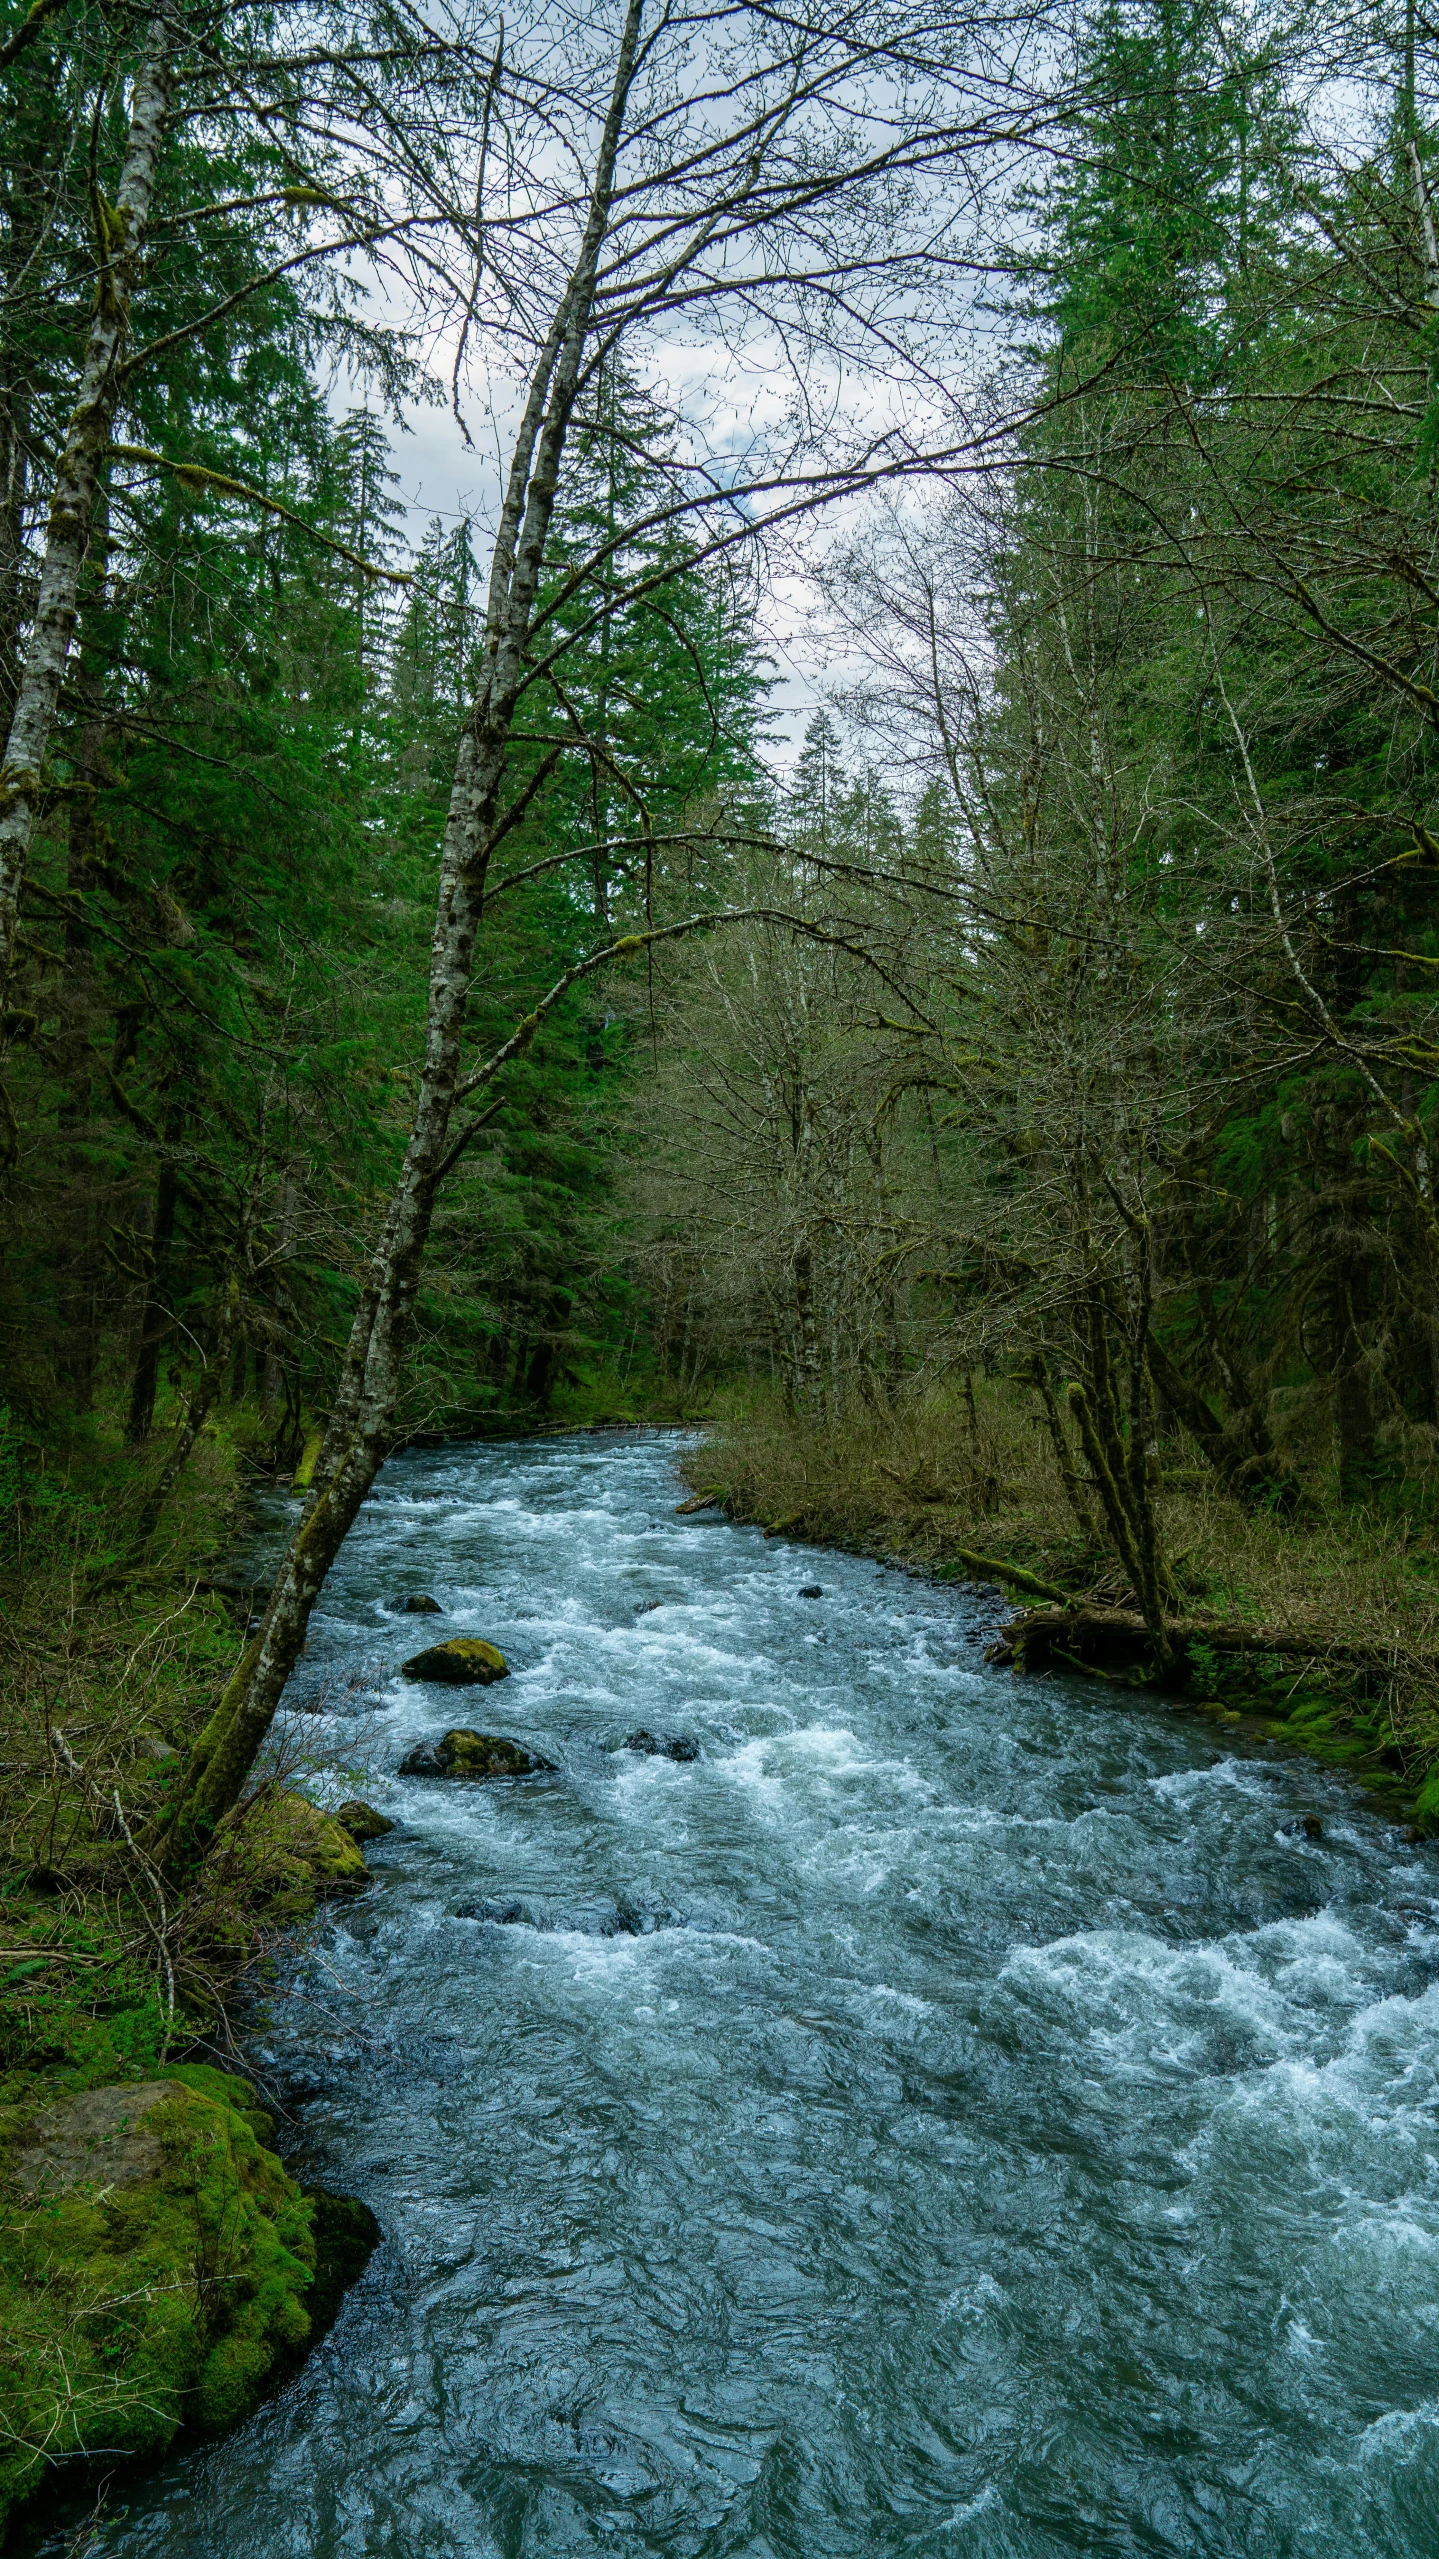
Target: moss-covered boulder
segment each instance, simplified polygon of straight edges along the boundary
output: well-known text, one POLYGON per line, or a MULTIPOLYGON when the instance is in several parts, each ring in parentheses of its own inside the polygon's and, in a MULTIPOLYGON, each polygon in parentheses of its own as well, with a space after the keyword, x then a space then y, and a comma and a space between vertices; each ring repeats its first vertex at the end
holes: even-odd
POLYGON ((418 1681, 462 1685, 472 1684, 487 1685, 509 1676, 509 1666, 503 1654, 493 1645, 481 1639, 470 1637, 458 1637, 430 1647, 413 1657, 402 1666, 404 1677, 418 1681))
POLYGON ((292 1925, 312 1914, 320 1897, 351 1894, 364 1889, 370 1879, 361 1849, 348 1828, 298 1794, 278 1788, 257 1798, 236 1829, 231 1850, 247 1903, 262 1910, 271 1925, 292 1925))
POLYGON ((355 1842, 365 1842, 392 1833, 395 1824, 362 1799, 352 1799, 338 1806, 333 1818, 355 1842))
MULTIPOLYGON (((8 2108, 0 2117, 0 2400, 7 2421, 0 2437, 0 2515, 39 2485, 51 2464, 98 2451, 135 2455, 163 2453, 183 2426, 214 2432, 240 2421, 305 2350, 315 2328, 316 2292, 335 2292, 333 2266, 316 2275, 318 2199, 302 2192, 265 2144, 269 2124, 244 2082, 214 2069, 170 2067, 162 2078, 65 2094, 41 2109, 8 2108)), ((363 2207, 325 2198, 341 2215, 334 2252, 350 2276, 363 2260, 345 2212, 373 2227, 363 2207)))
POLYGON ((486 1779, 552 1772, 555 1764, 510 1738, 479 1733, 464 1727, 447 1731, 439 1740, 418 1745, 400 1764, 400 1775, 471 1779, 486 1779))

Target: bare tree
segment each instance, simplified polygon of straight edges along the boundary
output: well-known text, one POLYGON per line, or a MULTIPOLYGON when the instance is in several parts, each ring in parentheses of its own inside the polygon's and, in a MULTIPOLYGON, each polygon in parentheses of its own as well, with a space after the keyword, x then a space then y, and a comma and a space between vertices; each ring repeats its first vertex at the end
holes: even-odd
MULTIPOLYGON (((401 1367, 438 1189, 477 1121, 454 1124, 534 1035, 538 1008, 488 1060, 466 1060, 466 1013, 492 858, 564 754, 589 745, 565 710, 559 611, 637 529, 627 524, 547 594, 545 556, 570 429, 582 394, 622 346, 638 353, 683 336, 714 349, 714 394, 745 380, 746 359, 783 397, 726 450, 696 425, 689 463, 671 465, 673 497, 657 519, 689 524, 711 553, 753 541, 756 529, 918 464, 917 406, 945 446, 968 434, 933 367, 934 332, 953 319, 963 220, 992 156, 1011 148, 1025 104, 997 21, 848 7, 774 21, 750 9, 654 11, 628 0, 617 31, 602 10, 567 33, 568 80, 556 83, 548 21, 503 32, 472 147, 478 216, 466 232, 473 264, 465 301, 466 331, 489 330, 495 353, 528 351, 491 563, 481 681, 459 748, 443 852, 431 961, 425 1054, 405 1158, 365 1282, 314 1483, 262 1627, 197 1745, 173 1817, 177 1844, 206 1835, 233 1804, 273 1716, 326 1572, 390 1447, 401 1367), (521 712, 547 753, 522 785, 514 757, 521 712)), ((643 945, 649 927, 589 956, 586 970, 643 945)))

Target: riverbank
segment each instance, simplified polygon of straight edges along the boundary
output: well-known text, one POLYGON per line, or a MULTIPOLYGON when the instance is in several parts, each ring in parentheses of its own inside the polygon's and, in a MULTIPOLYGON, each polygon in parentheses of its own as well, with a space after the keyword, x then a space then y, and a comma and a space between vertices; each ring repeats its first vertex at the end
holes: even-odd
POLYGON ((5 1773, 0 1880, 0 2514, 91 2453, 153 2454, 188 2426, 223 2427, 246 2414, 323 2328, 365 2232, 341 2201, 302 2191, 283 2168, 247 2080, 213 2066, 229 2053, 228 2001, 272 1945, 303 1930, 328 1892, 360 1889, 367 1873, 355 1842, 297 1791, 295 1771, 277 1754, 202 1870, 181 1883, 160 1879, 145 1853, 145 1835, 236 1658, 244 1603, 214 1584, 246 1514, 239 1437, 215 1430, 193 1450, 180 1499, 141 1544, 131 1534, 157 1460, 131 1457, 99 1429, 78 1447, 12 1468, 0 1602, 0 1757, 5 1773), (151 2127, 135 2148, 130 2117, 151 2127))
MULTIPOLYGON (((1187 1702, 1252 1737, 1279 1742, 1344 1770, 1380 1803, 1439 1834, 1439 1585, 1428 1518, 1395 1502, 1383 1512, 1337 1512, 1318 1505, 1297 1522, 1240 1507, 1202 1466, 1171 1452, 1157 1504, 1162 1537, 1184 1596, 1186 1635, 1179 1682, 1187 1702), (1206 1643, 1206 1623, 1226 1640, 1206 1643)), ((1123 1616, 1132 1597, 1110 1553, 1082 1533, 1042 1415, 1007 1381, 975 1381, 971 1393, 833 1421, 788 1417, 769 1398, 732 1396, 679 1464, 695 1493, 717 1493, 731 1517, 763 1525, 767 1533, 900 1562, 944 1580, 993 1581, 1004 1591, 1011 1621, 1062 1607, 1070 1624, 1085 1610, 1101 1626, 1123 1616)), ((1142 1630, 1121 1625, 1107 1674, 1080 1641, 1058 1647, 1058 1665, 1154 1687, 1142 1630)))

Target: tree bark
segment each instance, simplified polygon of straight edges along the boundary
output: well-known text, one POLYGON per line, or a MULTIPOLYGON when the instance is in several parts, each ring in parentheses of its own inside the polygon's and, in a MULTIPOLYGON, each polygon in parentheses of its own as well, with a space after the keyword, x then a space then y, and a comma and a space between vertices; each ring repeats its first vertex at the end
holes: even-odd
MULTIPOLYGON (((167 1158, 161 1165, 157 1179, 153 1222, 148 1259, 148 1286, 131 1389, 126 1435, 128 1446, 137 1447, 148 1437, 153 1423, 161 1350, 172 1320, 169 1302, 170 1268, 179 1187, 173 1161, 167 1158)), ((166 1139, 177 1144, 183 1123, 183 1113, 173 1103, 166 1120, 166 1139)))
MULTIPOLYGON (((566 442, 581 379, 602 245, 607 232, 623 118, 638 52, 644 0, 628 0, 583 236, 535 368, 512 460, 495 544, 479 690, 459 747, 446 829, 431 955, 425 1052, 405 1157, 356 1313, 330 1420, 296 1538, 277 1575, 265 1620, 196 1744, 168 1821, 167 1856, 182 1859, 204 1843, 237 1800, 268 1732, 327 1571, 390 1449, 401 1367, 438 1189, 449 1158, 449 1129, 461 1079, 462 1041, 489 855, 496 840, 514 716, 526 678, 525 658, 566 442)), ((536 1019, 529 1016, 511 1046, 525 1046, 536 1019)))
POLYGON ((1298 1479, 1280 1462, 1261 1409, 1252 1404, 1226 1422, 1221 1420, 1151 1331, 1145 1353, 1156 1388, 1199 1445, 1226 1489, 1248 1506, 1270 1508, 1283 1517, 1292 1517, 1303 1498, 1298 1479))
POLYGON ((95 194, 98 276, 79 389, 52 494, 37 608, 24 655, 0 781, 0 990, 7 986, 13 970, 21 890, 40 805, 44 770, 77 618, 80 587, 121 381, 131 302, 140 269, 169 102, 175 31, 167 10, 153 17, 132 92, 130 120, 120 182, 113 207, 95 194))

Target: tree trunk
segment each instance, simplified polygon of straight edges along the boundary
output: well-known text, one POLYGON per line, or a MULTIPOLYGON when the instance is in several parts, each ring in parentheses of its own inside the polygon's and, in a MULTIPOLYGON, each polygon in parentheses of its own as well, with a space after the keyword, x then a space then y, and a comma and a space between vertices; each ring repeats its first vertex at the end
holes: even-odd
MULTIPOLYGON (((131 1390, 126 1436, 128 1446, 137 1447, 149 1436, 153 1423, 161 1350, 171 1324, 169 1301, 171 1263, 178 1184, 173 1162, 166 1158, 159 1169, 149 1256, 149 1281, 131 1390)), ((167 1119, 166 1138, 179 1138, 181 1121, 173 1106, 167 1119)))
POLYGON ((1335 1275, 1333 1286, 1333 1325, 1336 1352, 1333 1383, 1333 1412, 1337 1447, 1339 1499, 1345 1505, 1361 1504, 1373 1496, 1376 1453, 1375 1420, 1360 1320, 1367 1296, 1367 1273, 1356 1257, 1344 1257, 1335 1275))
POLYGON ((79 390, 54 482, 37 607, 21 669, 0 784, 0 989, 8 985, 13 969, 21 890, 40 803, 46 762, 77 617, 81 579, 120 389, 132 294, 138 280, 168 107, 174 31, 167 12, 152 19, 132 94, 130 120, 119 188, 113 207, 96 194, 98 277, 79 390))
POLYGON ((98 1355, 101 1221, 92 1188, 84 1141, 92 1113, 92 1038, 97 1007, 97 987, 85 901, 95 882, 99 849, 96 803, 106 738, 103 650, 99 625, 107 594, 108 516, 102 485, 91 544, 76 687, 84 718, 69 809, 67 899, 64 930, 64 967, 57 1063, 62 1088, 57 1127, 66 1141, 71 1194, 71 1257, 61 1293, 62 1336, 58 1366, 79 1412, 90 1410, 98 1355))
MULTIPOLYGON (((431 956, 425 1052, 405 1157, 355 1317, 332 1412, 299 1528, 278 1573, 265 1619, 197 1743, 168 1821, 167 1856, 182 1858, 204 1843, 237 1800, 269 1729, 330 1565, 389 1451, 404 1353, 438 1189, 449 1159, 449 1128, 461 1080, 462 1041, 489 856, 498 831, 513 719, 525 680, 525 656, 568 432, 581 378, 601 247, 606 234, 623 116, 638 51, 643 0, 629 0, 582 242, 533 374, 495 541, 479 692, 460 742, 444 843, 431 956)), ((513 1051, 526 1045, 536 1019, 532 1014, 514 1035, 513 1051)))
POLYGON ((135 1523, 134 1542, 137 1548, 148 1547, 170 1493, 189 1459, 203 1427, 220 1394, 239 1307, 239 1283, 231 1277, 222 1290, 215 1335, 210 1354, 191 1395, 188 1406, 154 1485, 142 1504, 135 1523))
POLYGON ((1151 1332, 1145 1347, 1150 1369, 1159 1392, 1202 1449, 1226 1489, 1248 1506, 1270 1508, 1283 1517, 1292 1517, 1302 1501, 1302 1489, 1296 1477, 1284 1467, 1276 1451, 1263 1414, 1256 1402, 1223 1422, 1151 1332))

